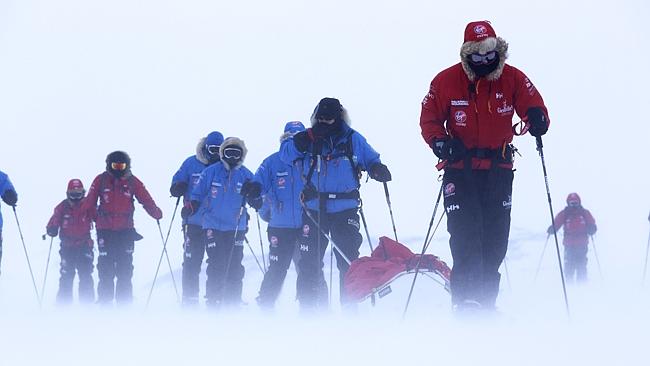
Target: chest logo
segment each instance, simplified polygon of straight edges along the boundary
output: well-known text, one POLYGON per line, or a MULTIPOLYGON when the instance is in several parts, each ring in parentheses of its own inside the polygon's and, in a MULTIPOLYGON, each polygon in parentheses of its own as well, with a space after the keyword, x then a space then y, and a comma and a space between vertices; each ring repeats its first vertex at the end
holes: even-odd
POLYGON ((467 116, 465 112, 463 111, 456 111, 454 116, 456 123, 457 126, 466 126, 467 116))

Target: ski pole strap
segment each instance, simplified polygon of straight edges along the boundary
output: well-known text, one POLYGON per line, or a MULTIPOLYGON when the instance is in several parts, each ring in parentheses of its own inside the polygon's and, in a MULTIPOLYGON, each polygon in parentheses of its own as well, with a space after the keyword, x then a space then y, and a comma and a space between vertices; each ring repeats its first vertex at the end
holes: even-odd
POLYGON ((360 200, 360 193, 358 189, 355 189, 349 192, 318 192, 316 196, 306 195, 305 201, 310 201, 318 198, 321 200, 328 200, 347 199, 351 199, 360 200))

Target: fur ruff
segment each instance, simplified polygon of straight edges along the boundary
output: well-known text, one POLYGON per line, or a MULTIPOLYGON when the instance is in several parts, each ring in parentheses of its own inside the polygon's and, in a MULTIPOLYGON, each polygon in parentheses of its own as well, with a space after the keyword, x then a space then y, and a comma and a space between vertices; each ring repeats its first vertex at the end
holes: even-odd
POLYGON ((219 153, 220 153, 221 161, 228 170, 236 169, 243 165, 243 163, 247 155, 247 149, 245 145, 244 141, 236 137, 227 137, 221 145, 219 153), (242 150, 242 157, 236 166, 232 167, 225 161, 223 155, 225 148, 231 146, 239 146, 242 150))
MULTIPOLYGON (((345 107, 341 107, 341 109, 342 109, 340 118, 344 121, 343 122, 349 126, 351 126, 351 122, 348 111, 345 107)), ((318 106, 319 105, 317 105, 312 114, 310 118, 310 122, 312 127, 319 121, 316 120, 315 113, 318 106)))
POLYGON ((205 153, 205 149, 204 149, 206 138, 207 137, 202 137, 199 141, 196 148, 196 156, 197 160, 198 160, 205 165, 209 165, 209 160, 205 153))
POLYGON ((475 81, 477 80, 477 76, 472 69, 471 69, 467 60, 467 56, 473 53, 485 54, 493 50, 496 50, 499 56, 499 63, 496 69, 485 77, 486 80, 493 81, 498 79, 502 74, 508 54, 508 43, 501 37, 491 37, 478 42, 465 42, 460 49, 460 56, 463 69, 470 80, 475 81))

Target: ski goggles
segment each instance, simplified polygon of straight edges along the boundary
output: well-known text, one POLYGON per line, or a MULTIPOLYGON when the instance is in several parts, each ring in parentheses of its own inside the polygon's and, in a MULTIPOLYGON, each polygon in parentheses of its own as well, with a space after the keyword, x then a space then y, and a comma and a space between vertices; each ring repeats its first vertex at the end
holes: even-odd
POLYGON ((228 147, 223 150, 223 158, 230 159, 241 159, 242 155, 242 150, 238 148, 230 147, 228 147))
POLYGON ((580 206, 580 203, 576 201, 569 201, 568 204, 568 206, 572 207, 576 207, 580 206))
POLYGON ((126 170, 127 166, 127 163, 123 162, 112 162, 111 165, 111 169, 117 171, 122 171, 126 170))
POLYGON ((74 200, 78 200, 84 197, 84 192, 82 191, 72 191, 67 193, 69 198, 74 200))
POLYGON ((496 59, 497 55, 496 51, 492 51, 483 55, 476 53, 475 53, 469 55, 469 59, 472 63, 477 64, 488 64, 492 62, 496 59))
POLYGON ((210 155, 217 155, 219 154, 220 146, 221 145, 206 145, 206 149, 210 155))

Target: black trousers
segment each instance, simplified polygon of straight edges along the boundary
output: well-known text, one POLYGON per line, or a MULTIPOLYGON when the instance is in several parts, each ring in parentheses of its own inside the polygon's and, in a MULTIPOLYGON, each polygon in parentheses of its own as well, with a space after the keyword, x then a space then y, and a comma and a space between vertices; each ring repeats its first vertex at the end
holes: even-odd
POLYGON ((206 272, 207 276, 206 287, 206 293, 207 303, 209 306, 228 305, 239 305, 241 301, 243 283, 243 279, 245 274, 245 269, 242 264, 244 239, 245 232, 238 231, 235 239, 235 231, 220 231, 209 229, 205 231, 206 252, 208 256, 206 272))
POLYGON ((206 250, 205 239, 205 235, 201 226, 195 225, 186 225, 185 229, 184 252, 184 258, 182 268, 183 303, 188 304, 197 303, 199 296, 199 277, 206 250))
POLYGON ((443 180, 444 206, 447 216, 447 225, 450 236, 450 244, 453 261, 451 281, 452 304, 461 305, 468 300, 479 302, 484 307, 494 307, 499 290, 500 277, 499 268, 506 254, 509 237, 513 170, 496 168, 491 170, 470 170, 446 169, 443 180))
POLYGON ((98 284, 98 303, 110 303, 115 299, 117 303, 126 304, 131 303, 133 298, 132 291, 133 262, 134 240, 134 231, 130 229, 116 231, 108 230, 97 230, 99 256, 97 265, 99 281, 98 284))
POLYGON ((587 261, 588 245, 572 245, 564 247, 564 268, 565 276, 568 282, 572 282, 574 279, 579 282, 584 282, 587 278, 587 261))
MULTIPOLYGON (((316 307, 326 307, 328 302, 327 286, 324 280, 323 269, 323 258, 329 242, 326 237, 320 233, 317 225, 303 212, 303 229, 299 239, 300 259, 298 264, 297 293, 301 308, 306 309, 316 307)), ((335 213, 323 213, 320 218, 320 226, 322 230, 330 235, 332 239, 349 260, 353 261, 359 257, 359 249, 363 239, 359 232, 360 228, 358 212, 357 208, 335 213)), ((337 250, 334 250, 339 274, 340 288, 343 289, 343 280, 349 266, 337 250)), ((312 217, 318 221, 318 211, 309 211, 312 217)), ((341 301, 344 305, 349 303, 341 291, 341 301)))
POLYGON ((72 300, 73 284, 76 273, 79 278, 79 285, 78 289, 79 301, 83 303, 89 303, 93 302, 95 297, 94 288, 94 282, 92 277, 94 257, 93 248, 88 245, 67 245, 62 241, 59 252, 61 260, 60 265, 60 270, 59 287, 57 295, 57 302, 62 303, 68 303, 72 300))
POLYGON ((269 267, 262 282, 257 300, 259 305, 263 307, 273 307, 280 293, 296 248, 298 240, 302 233, 302 228, 275 228, 269 226, 267 232, 269 243, 269 267))

